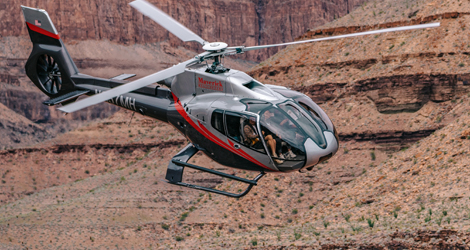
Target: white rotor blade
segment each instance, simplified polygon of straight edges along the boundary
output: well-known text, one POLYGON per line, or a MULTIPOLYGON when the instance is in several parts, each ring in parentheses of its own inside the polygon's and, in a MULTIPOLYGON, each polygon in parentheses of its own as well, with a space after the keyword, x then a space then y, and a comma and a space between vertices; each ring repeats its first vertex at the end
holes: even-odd
POLYGON ((277 44, 255 46, 243 48, 244 51, 248 51, 253 50, 273 47, 305 43, 321 41, 338 39, 352 37, 367 35, 383 33, 401 31, 426 28, 431 28, 440 26, 440 23, 432 23, 430 24, 426 24, 409 26, 405 26, 378 30, 364 32, 349 34, 336 36, 320 38, 307 40, 292 42, 277 44))
POLYGON ((137 0, 128 4, 137 10, 154 21, 179 38, 184 42, 189 41, 195 41, 203 45, 207 42, 199 36, 162 11, 153 5, 144 0, 137 0))
POLYGON ((64 112, 70 113, 91 106, 108 100, 115 97, 135 90, 151 84, 165 79, 179 74, 184 72, 187 65, 193 62, 199 61, 196 59, 193 59, 180 63, 174 66, 131 82, 122 85, 92 96, 59 108, 58 109, 64 112))

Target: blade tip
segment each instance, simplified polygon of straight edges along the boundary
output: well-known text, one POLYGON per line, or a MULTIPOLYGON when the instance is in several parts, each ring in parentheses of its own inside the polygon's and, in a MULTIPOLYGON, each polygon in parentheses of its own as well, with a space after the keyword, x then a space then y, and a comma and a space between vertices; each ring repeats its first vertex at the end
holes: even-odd
POLYGON ((146 2, 142 0, 135 0, 129 3, 129 5, 133 7, 135 7, 133 6, 139 3, 137 2, 146 2))
POLYGON ((69 111, 65 108, 67 107, 60 107, 62 108, 57 108, 57 110, 61 111, 68 114, 69 113, 71 113, 71 111, 69 111))

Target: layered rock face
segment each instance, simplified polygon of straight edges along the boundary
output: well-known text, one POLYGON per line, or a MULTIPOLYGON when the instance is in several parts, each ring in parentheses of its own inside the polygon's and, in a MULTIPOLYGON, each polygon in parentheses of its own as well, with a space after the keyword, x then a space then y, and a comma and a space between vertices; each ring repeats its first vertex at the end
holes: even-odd
MULTIPOLYGON (((470 74, 466 73, 460 74, 444 74, 434 73, 424 74, 412 74, 375 77, 358 81, 353 84, 349 84, 345 82, 319 84, 307 86, 297 86, 292 88, 309 95, 314 101, 320 104, 342 98, 357 96, 364 96, 373 101, 378 111, 384 113, 414 112, 419 110, 429 101, 440 103, 458 98, 470 90, 470 74)), ((288 74, 292 67, 278 67, 274 66, 252 71, 252 75, 259 78, 274 77, 280 73, 284 73, 288 74)), ((362 63, 356 63, 353 67, 361 67, 362 63)))
MULTIPOLYGON (((331 1, 321 0, 310 1, 302 0, 279 1, 269 0, 247 0, 235 1, 231 0, 223 1, 211 0, 195 1, 185 0, 179 1, 166 0, 162 1, 150 1, 200 36, 209 41, 223 41, 231 45, 242 45, 249 46, 292 41, 308 29, 325 23, 346 14, 366 0, 335 0, 331 1)), ((146 43, 153 43, 168 40, 175 46, 184 45, 179 39, 169 33, 164 29, 129 6, 128 1, 116 0, 106 1, 102 0, 62 1, 49 1, 45 2, 34 0, 23 1, 13 0, 7 0, 0 2, 0 17, 2 21, 0 25, 0 36, 18 36, 27 35, 27 31, 21 14, 20 5, 36 7, 47 10, 56 27, 64 40, 107 40, 123 44, 146 43)), ((267 58, 279 49, 273 49, 268 52, 254 52, 247 55, 244 59, 260 61, 267 58)), ((187 48, 198 49, 199 45, 195 43, 184 44, 187 48)))
MULTIPOLYGON (((41 104, 48 98, 36 88, 24 74, 24 65, 29 55, 31 47, 20 5, 46 9, 81 73, 102 77, 111 77, 123 73, 135 73, 140 77, 172 65, 201 51, 200 45, 193 43, 184 43, 151 20, 129 6, 130 1, 114 0, 109 1, 97 0, 63 1, 5 0, 0 2, 0 69, 0 103, 32 121, 49 123, 65 119, 72 125, 74 120, 86 120, 108 116, 119 109, 108 104, 102 104, 65 116, 52 107, 47 107, 41 104)), ((223 41, 231 45, 242 45, 249 46, 292 41, 310 28, 323 24, 347 13, 366 0, 317 0, 313 1, 295 0, 282 2, 267 0, 234 0, 221 1, 213 0, 193 1, 187 0, 177 1, 171 0, 157 1, 149 1, 208 41, 223 41)), ((233 58, 253 61, 260 61, 277 52, 278 48, 270 50, 256 51, 233 58)), ((249 68, 254 64, 227 59, 226 64, 230 67, 244 70, 249 68)))
POLYGON ((342 141, 386 143, 385 150, 395 150, 428 135, 453 121, 460 115, 469 112, 463 105, 466 101, 470 90, 469 57, 468 33, 469 13, 465 11, 470 8, 470 2, 460 2, 443 4, 401 0, 384 4, 372 2, 363 5, 344 17, 304 34, 300 39, 311 39, 406 25, 440 22, 440 27, 429 29, 371 35, 290 46, 253 68, 249 74, 267 84, 283 85, 307 94, 324 109, 334 123, 342 141), (434 5, 446 5, 436 9, 434 5))
MULTIPOLYGON (((20 91, 13 89, 2 89, 0 92, 0 102, 11 109, 34 122, 45 122, 54 121, 65 118, 64 114, 53 107, 49 107, 41 103, 49 98, 40 92, 30 91, 20 91)), ((71 120, 90 120, 98 118, 104 118, 118 110, 120 108, 105 103, 70 114, 66 119, 71 120)))

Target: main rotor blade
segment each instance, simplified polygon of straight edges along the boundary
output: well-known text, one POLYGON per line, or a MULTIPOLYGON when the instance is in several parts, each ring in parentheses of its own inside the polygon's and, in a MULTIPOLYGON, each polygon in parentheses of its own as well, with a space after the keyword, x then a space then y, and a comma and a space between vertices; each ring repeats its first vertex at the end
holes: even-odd
POLYGON ((169 68, 147 76, 142 78, 122 85, 103 92, 81 100, 62 107, 58 109, 64 112, 70 113, 91 106, 108 100, 115 97, 135 90, 151 84, 165 79, 179 74, 184 72, 187 65, 199 61, 194 58, 169 68))
POLYGON ((137 0, 128 4, 137 10, 154 21, 185 42, 188 41, 195 41, 203 45, 207 42, 199 36, 165 13, 153 5, 144 0, 137 0))
POLYGON ((273 47, 305 43, 321 41, 338 39, 352 37, 367 35, 383 33, 401 31, 417 29, 430 28, 436 27, 440 26, 440 23, 433 23, 429 24, 426 24, 409 26, 405 26, 393 28, 384 29, 357 33, 343 35, 328 37, 313 39, 300 41, 292 42, 277 44, 266 45, 247 47, 243 48, 244 51, 247 51, 260 49, 273 47))

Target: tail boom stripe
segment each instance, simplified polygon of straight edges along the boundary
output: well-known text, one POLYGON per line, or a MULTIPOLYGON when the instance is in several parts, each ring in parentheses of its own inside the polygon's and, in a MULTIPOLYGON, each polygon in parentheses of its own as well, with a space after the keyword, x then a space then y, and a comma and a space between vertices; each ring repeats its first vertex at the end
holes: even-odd
POLYGON ((54 34, 48 31, 38 27, 28 22, 26 22, 26 23, 29 28, 29 29, 33 31, 47 36, 55 39, 59 40, 60 38, 58 34, 54 34))

